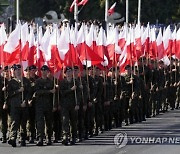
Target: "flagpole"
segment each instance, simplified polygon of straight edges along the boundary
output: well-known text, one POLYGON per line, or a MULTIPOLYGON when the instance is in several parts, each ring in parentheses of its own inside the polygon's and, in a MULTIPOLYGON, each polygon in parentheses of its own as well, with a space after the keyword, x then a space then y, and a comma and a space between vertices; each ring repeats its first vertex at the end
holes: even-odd
POLYGON ((140 21, 141 13, 141 0, 138 0, 138 25, 140 25, 140 21))
POLYGON ((105 21, 107 24, 108 12, 109 4, 109 0, 106 0, 105 3, 105 21))
POLYGON ((16 24, 20 23, 19 22, 19 0, 16 0, 16 24))
POLYGON ((75 1, 74 10, 74 19, 77 23, 78 19, 78 7, 77 0, 75 1))
POLYGON ((126 0, 126 23, 128 23, 128 19, 129 11, 129 0, 126 0))

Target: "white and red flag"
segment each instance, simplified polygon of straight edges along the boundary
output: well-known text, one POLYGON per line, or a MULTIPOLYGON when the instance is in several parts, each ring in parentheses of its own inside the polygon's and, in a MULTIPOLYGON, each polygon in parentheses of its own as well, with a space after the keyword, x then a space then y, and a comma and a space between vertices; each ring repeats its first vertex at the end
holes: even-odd
POLYGON ((115 10, 116 2, 110 7, 110 9, 108 11, 109 16, 113 14, 115 10))
POLYGON ((4 46, 7 40, 7 34, 6 33, 4 24, 2 24, 0 28, 0 65, 3 65, 6 58, 4 51, 3 53, 4 46))
POLYGON ((78 6, 83 5, 83 6, 87 4, 86 3, 89 1, 87 0, 80 0, 82 1, 78 3, 78 6))
POLYGON ((71 5, 69 11, 72 12, 74 8, 75 4, 78 4, 78 0, 74 0, 71 5))

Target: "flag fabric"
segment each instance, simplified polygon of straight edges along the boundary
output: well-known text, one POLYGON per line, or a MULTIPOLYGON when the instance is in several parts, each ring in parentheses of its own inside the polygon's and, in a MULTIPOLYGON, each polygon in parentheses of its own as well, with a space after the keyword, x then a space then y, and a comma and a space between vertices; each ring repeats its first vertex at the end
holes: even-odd
POLYGON ((69 11, 72 12, 76 3, 78 4, 78 0, 74 0, 71 5, 69 11))
POLYGON ((115 9, 116 3, 116 1, 110 8, 108 11, 109 16, 113 14, 115 9))
POLYGON ((2 24, 0 28, 0 65, 3 65, 5 61, 6 57, 6 56, 3 50, 4 50, 4 46, 7 41, 7 34, 6 33, 4 24, 2 24))
POLYGON ((9 36, 7 42, 4 47, 4 52, 9 55, 5 61, 6 65, 8 65, 16 63, 20 63, 22 59, 21 58, 21 48, 20 50, 21 46, 20 35, 21 25, 19 24, 18 23, 15 29, 9 36))
POLYGON ((176 50, 175 55, 179 60, 180 58, 180 27, 177 32, 176 39, 176 50))
POLYGON ((82 6, 87 5, 85 4, 89 1, 87 0, 83 0, 77 4, 79 5, 77 6, 84 5, 82 6))

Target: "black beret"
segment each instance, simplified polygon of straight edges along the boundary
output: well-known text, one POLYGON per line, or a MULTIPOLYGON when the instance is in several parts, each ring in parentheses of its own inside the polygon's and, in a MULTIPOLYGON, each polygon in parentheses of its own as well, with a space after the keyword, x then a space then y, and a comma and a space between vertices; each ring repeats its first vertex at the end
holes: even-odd
POLYGON ((4 69, 4 71, 7 71, 9 68, 9 66, 5 66, 4 69))
POLYGON ((78 66, 74 66, 74 69, 78 70, 80 68, 78 66))
POLYGON ((87 69, 86 65, 83 65, 83 70, 86 70, 87 69))
POLYGON ((130 65, 126 65, 125 68, 126 70, 132 67, 130 65))
POLYGON ((36 67, 35 65, 30 65, 32 66, 28 66, 25 70, 25 71, 29 71, 37 68, 36 67))
POLYGON ((49 68, 47 65, 44 65, 41 67, 41 71, 45 71, 50 69, 49 68))
POLYGON ((72 70, 72 67, 67 66, 65 69, 65 73, 70 70, 72 70))
POLYGON ((14 70, 20 69, 21 67, 21 65, 19 64, 14 64, 11 68, 14 70))

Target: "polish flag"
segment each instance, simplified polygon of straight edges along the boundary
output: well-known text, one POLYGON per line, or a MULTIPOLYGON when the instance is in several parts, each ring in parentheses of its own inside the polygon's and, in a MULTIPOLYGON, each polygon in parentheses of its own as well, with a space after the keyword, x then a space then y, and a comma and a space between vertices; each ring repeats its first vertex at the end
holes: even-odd
MULTIPOLYGON (((78 52, 80 56, 80 59, 82 62, 87 60, 90 61, 91 61, 91 63, 95 65, 96 64, 101 62, 102 60, 102 58, 96 53, 87 45, 85 41, 86 41, 85 36, 87 32, 83 23, 82 25, 79 31, 78 30, 77 41, 77 46, 78 52)), ((90 44, 89 42, 88 44, 90 44)))
POLYGON ((4 52, 3 53, 4 46, 7 40, 7 36, 4 25, 3 23, 0 28, 0 65, 4 65, 4 61, 6 60, 6 56, 4 52))
POLYGON ((137 60, 143 55, 142 50, 141 34, 141 29, 140 25, 136 25, 135 29, 134 33, 135 31, 135 46, 136 58, 137 60))
POLYGON ((72 12, 76 3, 78 3, 78 0, 74 0, 70 7, 69 11, 72 12))
POLYGON ((83 0, 77 4, 79 5, 77 6, 83 5, 83 6, 89 1, 87 0, 83 0))
POLYGON ((109 59, 110 61, 108 53, 106 46, 106 37, 104 29, 101 27, 96 41, 97 46, 96 47, 96 51, 99 56, 103 59, 103 63, 102 61, 101 64, 103 66, 108 66, 109 64, 109 59))
POLYGON ((50 60, 51 58, 51 52, 49 52, 48 48, 50 40, 50 38, 51 36, 49 27, 48 27, 45 32, 41 40, 40 47, 39 49, 42 51, 44 57, 46 62, 50 60))
POLYGON ((28 64, 29 66, 37 64, 36 63, 36 48, 35 39, 34 32, 32 27, 30 27, 29 42, 29 49, 28 60, 28 64))
POLYGON ((142 35, 141 39, 142 45, 142 51, 144 55, 148 55, 149 54, 149 50, 150 38, 150 31, 149 22, 145 30, 142 35))
POLYGON ((21 26, 22 25, 18 24, 17 25, 15 29, 10 35, 8 38, 7 42, 4 47, 4 52, 8 54, 9 54, 8 58, 7 58, 5 63, 7 64, 5 65, 19 63, 21 62, 20 45, 21 46, 20 36, 21 26))
POLYGON ((176 26, 172 34, 172 55, 175 55, 176 51, 176 37, 177 39, 176 26))
MULTIPOLYGON (((131 58, 131 52, 130 48, 131 40, 130 42, 131 37, 129 32, 128 34, 127 32, 127 35, 125 39, 126 42, 123 50, 121 56, 120 54, 119 61, 120 71, 123 72, 125 71, 125 66, 129 64, 130 64, 131 58)), ((128 32, 128 30, 126 31, 128 32)))
POLYGON ((28 25, 26 22, 25 24, 21 26, 21 47, 22 57, 22 61, 27 61, 29 52, 29 40, 28 42, 29 32, 28 25))
POLYGON ((40 27, 37 28, 37 32, 36 47, 36 58, 35 56, 36 61, 36 65, 38 68, 39 76, 41 72, 40 69, 45 63, 45 59, 42 51, 41 44, 43 36, 42 29, 41 25, 40 27))
POLYGON ((65 59, 65 57, 68 52, 70 48, 70 31, 69 24, 66 28, 65 26, 64 29, 63 29, 59 38, 57 46, 59 54, 61 60, 64 61, 65 59))
POLYGON ((152 59, 156 59, 157 57, 157 50, 156 37, 155 28, 152 28, 150 31, 150 44, 149 55, 152 59))
POLYGON ((163 40, 162 31, 160 27, 159 33, 156 40, 157 46, 157 59, 160 60, 166 55, 164 52, 163 40))
POLYGON ((163 41, 164 49, 167 55, 173 56, 171 55, 173 55, 172 52, 172 35, 170 27, 170 24, 166 29, 164 33, 163 34, 163 41))
POLYGON ((177 35, 176 42, 176 51, 175 55, 179 60, 180 58, 180 27, 178 31, 177 30, 177 34, 176 37, 177 35))
POLYGON ((116 3, 116 1, 110 8, 108 11, 109 16, 113 14, 115 9, 116 3))
POLYGON ((48 47, 48 53, 52 54, 51 55, 51 58, 49 59, 48 64, 50 68, 53 73, 58 72, 62 67, 62 62, 60 58, 59 53, 57 46, 58 41, 60 36, 59 31, 59 30, 56 24, 54 24, 53 27, 53 31, 51 35, 50 40, 48 47))
POLYGON ((76 24, 74 29, 74 27, 71 27, 70 31, 69 42, 69 50, 67 54, 65 56, 64 65, 67 66, 76 66, 74 65, 78 66, 82 65, 80 59, 79 60, 79 55, 77 51, 77 42, 76 38, 77 34, 77 26, 76 24))
POLYGON ((126 40, 125 40, 127 33, 127 25, 124 25, 122 32, 121 30, 119 34, 118 44, 121 50, 123 51, 125 46, 126 40))

